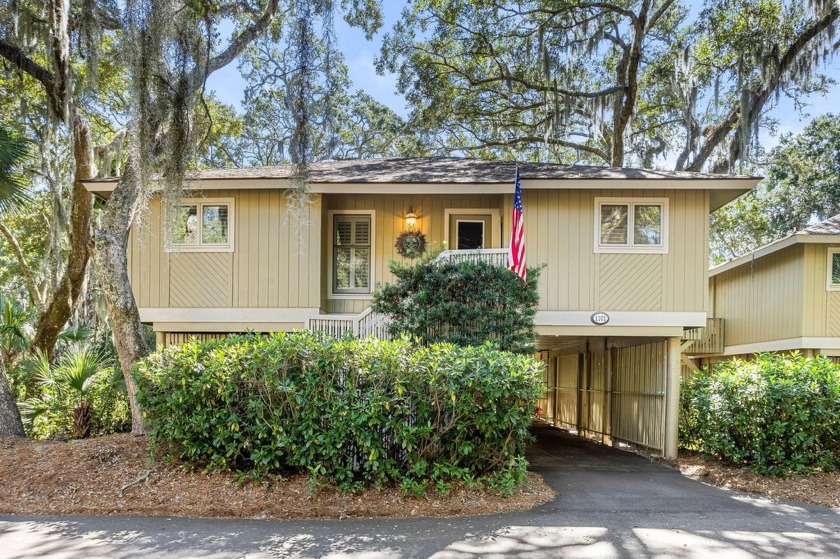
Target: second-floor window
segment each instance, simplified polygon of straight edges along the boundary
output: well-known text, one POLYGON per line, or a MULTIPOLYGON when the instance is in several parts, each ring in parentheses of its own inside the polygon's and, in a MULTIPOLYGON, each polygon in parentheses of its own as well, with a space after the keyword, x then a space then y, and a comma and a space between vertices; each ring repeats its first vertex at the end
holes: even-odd
POLYGON ((620 252, 657 253, 667 253, 667 225, 668 199, 630 199, 620 198, 614 199, 596 198, 595 233, 595 252, 600 253, 620 252))
POLYGON ((171 251, 196 252, 228 252, 233 250, 233 237, 232 233, 233 199, 184 199, 175 210, 174 220, 167 249, 171 251))
POLYGON ((840 247, 828 249, 828 280, 827 289, 830 291, 840 291, 840 247))

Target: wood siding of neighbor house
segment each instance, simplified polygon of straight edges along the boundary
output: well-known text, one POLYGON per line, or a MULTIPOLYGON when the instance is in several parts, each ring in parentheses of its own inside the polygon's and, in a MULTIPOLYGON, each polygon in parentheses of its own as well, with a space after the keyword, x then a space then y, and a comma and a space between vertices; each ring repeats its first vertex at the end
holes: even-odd
MULTIPOLYGON (((818 308, 809 303, 811 309, 803 314, 803 291, 805 276, 803 269, 803 245, 795 245, 759 258, 750 263, 737 267, 714 276, 712 286, 714 293, 714 315, 725 319, 725 346, 729 346, 788 339, 803 336, 803 315, 817 311, 825 322, 825 307, 818 308)), ((815 291, 818 287, 824 297, 826 291, 825 268, 823 264, 823 275, 808 284, 807 291, 815 291)))
POLYGON ((828 262, 828 249, 830 245, 820 244, 807 244, 803 246, 804 252, 803 266, 804 270, 804 285, 803 324, 802 337, 840 337, 840 291, 827 291, 828 262))
MULTIPOLYGON (((539 279, 540 310, 570 310, 702 312, 708 309, 708 219, 709 195, 704 191, 620 190, 524 190, 523 197, 528 265, 547 264, 539 279), (668 202, 668 254, 595 253, 595 197, 636 199, 641 198, 666 198, 668 202)), ((503 220, 511 214, 512 196, 505 196, 502 214, 503 220)), ((510 232, 503 226, 503 247, 509 243, 510 232)))
POLYGON ((230 252, 166 252, 160 199, 153 198, 145 220, 132 230, 129 243, 129 274, 139 308, 318 308, 320 304, 321 218, 320 197, 315 195, 311 206, 304 218, 309 225, 302 235, 298 235, 295 223, 286 216, 286 202, 282 190, 221 190, 206 194, 205 198, 234 198, 233 230, 234 250, 230 252))
MULTIPOLYGON (((502 202, 502 195, 455 195, 451 196, 395 195, 344 195, 328 194, 324 196, 322 222, 322 236, 328 243, 332 242, 329 216, 331 211, 373 211, 374 228, 373 251, 374 257, 372 274, 374 279, 374 284, 394 281, 387 264, 392 260, 405 261, 398 253, 394 245, 397 237, 406 228, 405 217, 411 207, 418 218, 415 228, 425 234, 430 249, 440 248, 446 236, 446 221, 445 214, 447 209, 491 209, 499 212, 502 202)), ((358 314, 370 306, 370 296, 344 296, 337 298, 330 296, 329 271, 331 266, 326 245, 322 253, 322 268, 321 287, 323 295, 321 307, 330 313, 343 313, 358 314)), ((495 226, 502 227, 501 222, 495 226)))

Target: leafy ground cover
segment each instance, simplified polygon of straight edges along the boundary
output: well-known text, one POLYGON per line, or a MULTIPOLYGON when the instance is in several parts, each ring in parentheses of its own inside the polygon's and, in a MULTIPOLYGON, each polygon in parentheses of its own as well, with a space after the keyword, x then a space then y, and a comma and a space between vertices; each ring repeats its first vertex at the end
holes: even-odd
POLYGON ((146 439, 121 434, 66 442, 0 438, 0 513, 29 514, 129 514, 206 517, 275 518, 317 518, 447 516, 485 514, 526 510, 552 499, 555 493, 533 472, 508 496, 457 485, 445 496, 430 490, 422 497, 404 496, 398 488, 345 493, 324 486, 314 495, 310 493, 310 481, 307 475, 285 476, 269 475, 256 482, 238 484, 233 473, 209 474, 189 471, 175 464, 152 461, 146 439))

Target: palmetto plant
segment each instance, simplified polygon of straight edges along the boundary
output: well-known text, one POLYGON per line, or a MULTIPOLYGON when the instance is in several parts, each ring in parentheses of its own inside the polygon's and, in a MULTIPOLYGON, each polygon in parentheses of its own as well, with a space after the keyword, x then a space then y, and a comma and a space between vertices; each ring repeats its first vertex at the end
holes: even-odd
POLYGON ((28 200, 27 184, 17 173, 18 167, 28 151, 28 143, 11 135, 7 130, 0 128, 0 213, 18 206, 28 200))
POLYGON ((86 438, 90 435, 93 404, 91 399, 93 386, 97 376, 109 370, 110 366, 108 359, 90 346, 85 345, 75 347, 61 358, 57 366, 51 368, 49 361, 44 354, 39 353, 35 363, 41 383, 53 385, 60 394, 67 395, 73 406, 70 412, 70 430, 72 438, 86 438))

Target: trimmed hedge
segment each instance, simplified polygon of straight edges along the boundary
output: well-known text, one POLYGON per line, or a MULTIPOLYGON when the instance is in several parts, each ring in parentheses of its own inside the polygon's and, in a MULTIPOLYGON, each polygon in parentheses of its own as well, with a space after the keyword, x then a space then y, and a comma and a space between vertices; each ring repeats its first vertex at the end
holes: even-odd
POLYGON ((777 475, 818 470, 833 471, 840 465, 840 366, 824 358, 807 359, 798 354, 788 355, 761 354, 751 361, 734 360, 722 362, 683 381, 681 397, 680 439, 683 446, 732 463, 745 465, 759 473, 777 475))
POLYGON ((396 282, 378 287, 374 294, 372 308, 375 312, 387 314, 390 318, 389 332, 394 336, 407 335, 426 344, 447 342, 462 346, 479 345, 491 340, 504 350, 524 354, 534 354, 536 333, 533 321, 539 299, 537 284, 541 268, 527 268, 527 285, 515 274, 506 268, 485 262, 461 262, 426 260, 411 264, 389 263, 396 282))
POLYGON ((226 339, 207 342, 192 341, 157 352, 140 363, 135 372, 140 400, 152 444, 177 459, 216 470, 226 469, 257 477, 266 473, 293 470, 308 472, 314 484, 325 479, 348 491, 366 484, 398 484, 406 491, 421 494, 430 480, 443 492, 455 481, 484 483, 507 492, 526 474, 525 450, 535 401, 541 392, 542 363, 530 357, 502 352, 489 345, 463 348, 448 344, 421 347, 409 341, 338 340, 306 332, 259 335, 233 335, 226 339))

